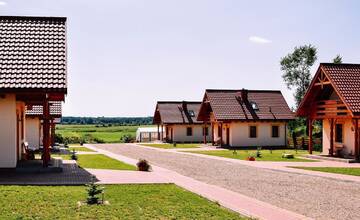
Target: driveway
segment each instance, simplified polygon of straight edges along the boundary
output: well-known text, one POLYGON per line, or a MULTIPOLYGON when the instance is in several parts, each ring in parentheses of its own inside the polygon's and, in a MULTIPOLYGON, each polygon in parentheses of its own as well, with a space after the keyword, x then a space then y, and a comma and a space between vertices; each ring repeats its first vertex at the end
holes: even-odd
POLYGON ((160 151, 155 149, 149 149, 128 144, 103 144, 95 147, 136 159, 142 158, 147 159, 150 163, 179 173, 203 182, 219 186, 245 195, 300 214, 317 219, 360 219, 360 183, 335 179, 272 170, 248 166, 233 162, 201 157, 194 155, 180 154, 173 152, 160 151))

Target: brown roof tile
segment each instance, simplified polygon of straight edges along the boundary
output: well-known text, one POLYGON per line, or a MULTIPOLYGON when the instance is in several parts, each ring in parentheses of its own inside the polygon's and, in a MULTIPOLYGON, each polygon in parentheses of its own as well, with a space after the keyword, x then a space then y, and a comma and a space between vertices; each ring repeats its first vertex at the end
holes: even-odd
POLYGON ((215 117, 218 120, 289 120, 294 119, 294 115, 288 106, 280 91, 252 90, 206 90, 205 96, 208 100, 215 117), (254 110, 252 107, 252 103, 256 104, 259 110, 254 110), (247 94, 247 98, 242 97, 241 92, 247 94))
POLYGON ((197 121, 197 116, 200 108, 201 102, 175 101, 158 101, 157 104, 154 117, 154 124, 162 123, 167 124, 185 124, 202 123, 201 121, 197 121), (191 116, 190 112, 193 111, 195 115, 191 116))
POLYGON ((335 88, 344 101, 348 106, 352 112, 356 113, 360 113, 360 64, 342 64, 324 63, 320 63, 320 67, 325 73, 336 88, 335 88))
POLYGON ((22 89, 26 88, 39 89, 57 89, 66 90, 67 85, 66 80, 66 18, 50 17, 29 17, 7 16, 0 16, 0 89, 22 89))

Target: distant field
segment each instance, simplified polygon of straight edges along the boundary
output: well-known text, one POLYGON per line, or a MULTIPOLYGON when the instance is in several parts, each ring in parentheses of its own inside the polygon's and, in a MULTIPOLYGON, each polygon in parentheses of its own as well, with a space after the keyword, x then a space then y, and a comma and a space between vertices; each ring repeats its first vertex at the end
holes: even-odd
POLYGON ((127 137, 134 139, 135 137, 136 131, 138 127, 144 127, 143 125, 139 126, 111 126, 105 127, 93 125, 58 125, 56 128, 56 134, 60 134, 68 143, 78 143, 82 142, 91 143, 119 143, 124 142, 124 138, 127 137))

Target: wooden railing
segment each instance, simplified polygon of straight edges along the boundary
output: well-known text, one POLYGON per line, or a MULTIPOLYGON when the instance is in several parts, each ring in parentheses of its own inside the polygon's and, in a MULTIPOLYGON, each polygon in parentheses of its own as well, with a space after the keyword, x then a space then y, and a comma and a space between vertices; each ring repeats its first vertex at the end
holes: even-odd
POLYGON ((328 118, 335 117, 333 118, 341 117, 345 117, 349 116, 349 112, 347 109, 347 108, 343 102, 338 100, 324 100, 316 102, 315 106, 313 106, 314 112, 314 117, 317 118, 328 118))
MULTIPOLYGON (((309 137, 296 137, 296 144, 297 148, 307 149, 309 142, 309 137)), ((289 137, 288 140, 288 146, 292 148, 294 148, 294 141, 292 137, 289 137)), ((314 138, 313 140, 313 144, 322 144, 322 142, 321 138, 314 138)))

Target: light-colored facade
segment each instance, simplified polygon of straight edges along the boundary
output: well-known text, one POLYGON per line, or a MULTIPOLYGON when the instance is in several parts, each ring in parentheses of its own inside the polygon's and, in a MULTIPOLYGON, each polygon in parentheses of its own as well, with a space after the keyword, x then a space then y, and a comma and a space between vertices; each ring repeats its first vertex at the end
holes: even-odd
MULTIPOLYGON (((187 124, 185 125, 181 124, 170 124, 165 126, 165 137, 169 142, 188 143, 194 143, 203 142, 204 140, 204 125, 202 124, 187 124)), ((207 132, 205 131, 207 133, 206 138, 207 142, 211 142, 211 135, 210 126, 207 126, 207 132)))
POLYGON ((279 146, 287 146, 287 124, 284 122, 237 122, 223 123, 222 128, 222 132, 218 132, 221 127, 220 123, 214 122, 214 139, 216 143, 221 139, 220 135, 222 135, 223 144, 234 147, 244 147, 279 146), (250 133, 250 127, 255 125, 256 129, 256 136, 251 138, 250 133), (277 127, 278 133, 277 135, 273 135, 273 127, 277 127))
POLYGON ((0 159, 0 168, 14 168, 16 165, 18 159, 21 158, 24 151, 23 145, 25 141, 25 104, 22 102, 16 100, 16 96, 13 94, 3 94, 0 98, 0 152, 1 150, 0 159))
POLYGON ((42 130, 41 121, 39 117, 32 117, 27 116, 26 119, 26 141, 28 142, 29 146, 29 148, 34 149, 39 149, 41 145, 42 141, 42 130))
MULTIPOLYGON (((340 119, 336 121, 336 123, 335 127, 340 125, 342 128, 342 134, 337 134, 338 130, 334 128, 334 135, 335 137, 339 135, 342 136, 341 140, 337 140, 337 138, 334 138, 334 147, 335 153, 339 150, 341 150, 343 155, 354 155, 355 151, 355 145, 354 141, 355 135, 353 123, 351 119, 340 119)), ((330 121, 328 120, 322 120, 323 124, 323 130, 322 134, 323 134, 322 140, 323 146, 322 152, 327 155, 330 151, 330 121)))
POLYGON ((17 143, 18 143, 17 118, 16 109, 17 111, 16 98, 14 94, 4 94, 0 99, 0 131, 1 129, 0 136, 0 167, 5 168, 11 168, 16 166, 18 149, 17 143))

